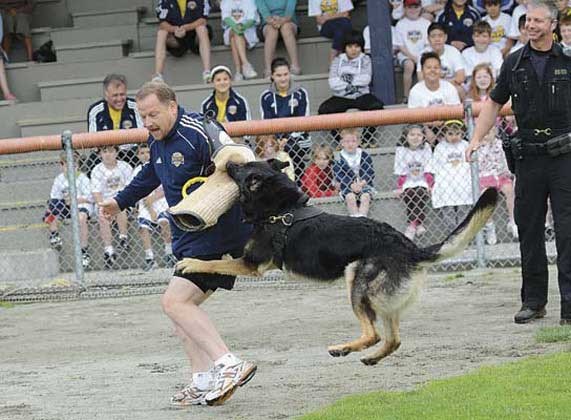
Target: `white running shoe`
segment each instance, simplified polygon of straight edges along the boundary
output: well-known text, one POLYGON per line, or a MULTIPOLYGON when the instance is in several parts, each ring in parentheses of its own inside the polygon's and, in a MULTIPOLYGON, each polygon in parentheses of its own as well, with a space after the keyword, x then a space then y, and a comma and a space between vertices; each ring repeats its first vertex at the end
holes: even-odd
POLYGON ((206 85, 207 84, 211 82, 211 71, 209 70, 204 70, 202 74, 203 81, 206 85))
POLYGON ((405 230, 404 234, 406 237, 412 241, 414 239, 416 232, 417 227, 416 226, 414 223, 410 223, 405 230))
POLYGON ((202 390, 191 384, 176 393, 172 396, 170 401, 172 406, 183 407, 195 405, 206 405, 206 395, 211 391, 210 389, 202 390))
POLYGON ((254 68, 253 67, 250 63, 246 63, 242 65, 242 73, 246 79, 252 79, 257 77, 258 75, 254 68))
POLYGON ((509 222, 508 225, 508 229, 510 232, 513 238, 517 240, 519 237, 518 229, 516 224, 514 223, 516 222, 509 222))
POLYGON ((161 73, 157 73, 152 77, 151 81, 154 82, 164 82, 164 79, 162 74, 161 73))
POLYGON ((493 222, 489 222, 484 226, 484 231, 486 242, 489 245, 495 245, 497 242, 497 237, 496 232, 495 225, 493 222))
POLYGON ((237 82, 238 81, 243 81, 244 79, 244 77, 242 73, 238 72, 236 72, 234 76, 233 80, 237 82))
POLYGON ((233 365, 222 365, 216 366, 215 381, 214 387, 205 397, 206 403, 211 406, 216 405, 221 405, 230 398, 238 386, 242 386, 252 379, 256 372, 257 366, 250 362, 244 361, 240 361, 233 365))

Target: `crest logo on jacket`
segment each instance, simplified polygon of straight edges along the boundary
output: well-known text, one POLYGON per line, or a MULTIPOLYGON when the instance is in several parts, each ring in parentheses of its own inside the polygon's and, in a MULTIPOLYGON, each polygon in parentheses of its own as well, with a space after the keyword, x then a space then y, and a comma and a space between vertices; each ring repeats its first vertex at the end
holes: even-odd
POLYGON ((187 3, 187 7, 191 10, 193 10, 197 7, 197 3, 194 1, 190 1, 187 3))
POLYGON ((171 157, 171 164, 178 168, 180 166, 184 164, 184 158, 183 154, 179 152, 174 152, 171 157))
POLYGON ((131 120, 126 120, 122 122, 122 128, 125 129, 131 129, 133 126, 133 124, 131 120))
POLYGON ((237 112, 237 106, 235 105, 232 105, 228 106, 228 113, 232 115, 235 115, 237 112))
POLYGON ((288 103, 289 106, 292 107, 297 107, 299 103, 297 99, 295 98, 291 98, 289 102, 288 103))

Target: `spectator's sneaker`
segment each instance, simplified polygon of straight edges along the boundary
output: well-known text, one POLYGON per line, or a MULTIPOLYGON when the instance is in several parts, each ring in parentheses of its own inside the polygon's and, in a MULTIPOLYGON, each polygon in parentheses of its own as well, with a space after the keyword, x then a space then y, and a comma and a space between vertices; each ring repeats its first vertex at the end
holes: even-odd
POLYGON ((176 257, 172 254, 168 254, 164 256, 164 261, 165 267, 170 268, 174 268, 177 262, 177 261, 176 257))
POLYGON ((90 254, 86 251, 82 251, 82 265, 84 269, 89 269, 91 263, 91 259, 90 254))
POLYGON ((416 235, 419 236, 420 236, 426 233, 427 231, 425 227, 421 224, 417 224, 416 229, 416 235))
POLYGON ((157 73, 152 77, 151 81, 154 82, 164 82, 164 79, 162 74, 161 73, 157 73))
POLYGON ((244 63, 242 67, 242 72, 245 78, 247 79, 251 79, 255 78, 259 75, 258 74, 250 63, 244 63))
POLYGON ((495 225, 493 222, 489 222, 485 225, 484 229, 484 233, 486 242, 489 245, 495 245, 497 242, 497 237, 496 232, 495 225))
POLYGON ((62 240, 58 232, 52 232, 54 233, 50 233, 49 241, 50 245, 53 249, 57 251, 61 251, 62 247, 62 240))
POLYGON ((17 98, 14 94, 10 93, 9 93, 7 94, 6 94, 4 99, 7 101, 16 101, 17 99, 17 98))
POLYGON ((513 222, 509 222, 508 225, 508 229, 511 234, 513 238, 517 240, 519 237, 518 229, 516 224, 513 222))
POLYGON ((412 241, 414 239, 416 232, 416 226, 414 223, 410 223, 405 230, 404 235, 409 239, 412 241))
POLYGON ((236 82, 245 80, 244 79, 244 75, 243 77, 242 73, 238 72, 234 74, 233 80, 236 82))
POLYGON ((202 76, 204 83, 208 84, 209 83, 211 82, 211 71, 209 70, 205 70, 204 72, 203 70, 202 76))
POLYGON ((257 366, 250 362, 244 361, 240 361, 233 365, 220 365, 216 367, 215 382, 213 389, 205 396, 206 403, 209 405, 221 405, 230 398, 238 386, 242 386, 252 379, 256 372, 257 366))
POLYGON ((206 396, 210 391, 209 389, 205 390, 199 389, 191 384, 183 389, 172 396, 170 401, 173 406, 179 407, 183 407, 195 405, 207 405, 206 396))
POLYGON ((113 252, 113 255, 106 252, 104 254, 104 265, 105 269, 109 269, 109 270, 113 269, 115 264, 116 256, 113 252))
POLYGON ((154 269, 158 268, 158 265, 154 259, 145 259, 144 271, 150 271, 154 269))
POLYGON ((298 76, 302 74, 301 68, 292 66, 290 69, 291 74, 295 76, 298 76))
POLYGON ((124 252, 129 250, 130 248, 129 241, 128 237, 124 236, 122 236, 119 238, 119 242, 118 249, 120 252, 124 252))
POLYGON ((549 242, 554 241, 555 239, 555 232, 553 227, 548 225, 546 225, 545 228, 545 240, 549 242))

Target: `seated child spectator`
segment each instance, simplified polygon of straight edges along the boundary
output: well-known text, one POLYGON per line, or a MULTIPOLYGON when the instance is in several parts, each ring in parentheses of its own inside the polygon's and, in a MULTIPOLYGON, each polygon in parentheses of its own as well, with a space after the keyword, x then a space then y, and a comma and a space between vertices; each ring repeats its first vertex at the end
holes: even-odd
POLYGON ((485 10, 487 14, 483 19, 485 21, 489 23, 492 29, 492 44, 500 49, 504 57, 506 56, 513 45, 513 40, 507 36, 511 23, 511 16, 506 12, 502 12, 500 7, 501 5, 501 0, 484 0, 485 10))
MULTIPOLYGON (((446 27, 439 23, 432 23, 427 30, 429 46, 422 51, 422 53, 429 52, 436 52, 440 59, 441 75, 442 79, 446 80, 453 84, 461 97, 464 93, 463 84, 466 78, 464 60, 460 52, 455 48, 446 44, 447 36, 446 31, 446 27)), ((417 65, 417 74, 419 81, 423 78, 420 59, 417 65)))
POLYGON ((211 58, 210 43, 210 33, 207 24, 207 20, 210 9, 208 0, 194 0, 190 2, 174 0, 158 0, 156 11, 157 16, 160 21, 155 48, 155 74, 153 79, 162 80, 167 49, 174 57, 181 57, 188 49, 195 53, 199 53, 202 61, 203 69, 202 78, 206 84, 210 79, 210 62, 211 58), (196 48, 196 38, 198 38, 198 48, 196 48))
POLYGON ((512 15, 511 24, 508 33, 508 37, 514 40, 518 40, 520 36, 521 27, 520 26, 520 18, 527 13, 527 4, 528 0, 516 0, 518 4, 512 11, 512 15))
MULTIPOLYGON (((498 2, 498 10, 507 14, 511 13, 514 6, 514 0, 492 0, 498 2)), ((482 16, 487 13, 490 14, 486 6, 487 0, 473 0, 473 6, 482 16)))
POLYGON ((425 234, 426 230, 424 223, 426 216, 426 207, 430 199, 430 193, 433 183, 433 176, 426 169, 432 157, 432 150, 429 144, 425 142, 422 125, 409 125, 404 128, 400 143, 396 148, 394 166, 394 174, 398 176, 397 185, 397 191, 406 206, 407 227, 404 233, 411 241, 418 235, 425 234))
POLYGON ((529 40, 526 28, 525 26, 526 22, 526 14, 522 14, 518 19, 518 34, 517 43, 511 48, 509 52, 510 54, 517 51, 527 44, 528 40, 529 40))
MULTIPOLYGON (((101 202, 105 199, 112 198, 129 183, 132 178, 133 169, 126 163, 117 159, 117 146, 104 146, 99 149, 101 161, 93 170, 91 176, 91 187, 93 199, 96 204, 101 202)), ((104 245, 104 262, 105 268, 110 269, 114 267, 116 259, 115 249, 112 244, 112 239, 111 222, 116 221, 119 232, 119 251, 125 251, 129 248, 128 237, 128 222, 126 210, 113 217, 113 220, 108 220, 101 211, 98 211, 98 216, 101 238, 104 245)))
MULTIPOLYGON (((362 33, 364 41, 364 47, 363 51, 368 55, 372 54, 371 53, 371 49, 370 32, 369 26, 365 26, 362 33)), ((395 62, 399 49, 397 44, 400 43, 398 35, 395 29, 395 26, 391 26, 392 47, 393 59, 395 62)))
POLYGON ((475 66, 473 70, 468 92, 468 97, 472 99, 474 102, 478 102, 487 100, 494 85, 494 75, 492 69, 488 63, 482 63, 475 66))
MULTIPOLYGON (((8 55, 11 48, 12 36, 17 37, 22 37, 24 44, 28 61, 33 61, 33 55, 31 29, 31 24, 32 12, 35 4, 35 0, 9 0, 0 2, 0 15, 2 15, 5 34, 3 41, 3 48, 8 55)), ((0 40, 2 40, 1 35, 0 40)))
MULTIPOLYGON (((61 221, 71 218, 70 204, 71 204, 69 184, 67 176, 67 157, 65 151, 60 154, 60 163, 61 171, 55 178, 51 190, 47 209, 44 216, 44 222, 48 224, 50 233, 49 238, 50 246, 59 252, 62 247, 62 241, 59 231, 59 225, 61 221)), ((76 177, 75 181, 76 187, 79 216, 80 238, 80 242, 82 254, 82 264, 85 269, 89 268, 91 262, 91 258, 88 249, 88 221, 93 211, 91 188, 90 182, 86 175, 76 170, 76 177)), ((80 154, 74 151, 74 165, 78 168, 80 159, 80 154)))
MULTIPOLYGON (((518 239, 518 231, 514 219, 514 190, 512 176, 508 168, 504 152, 502 146, 502 142, 498 135, 497 127, 493 127, 487 135, 485 136, 481 145, 478 149, 478 162, 480 186, 482 190, 486 188, 494 187, 504 195, 509 218, 508 229, 514 239, 518 239)), ((484 234, 486 241, 489 245, 493 245, 497 243, 497 236, 494 222, 491 219, 486 225, 484 229, 484 234)))
POLYGON ((349 215, 353 217, 367 217, 369 211, 371 199, 375 191, 373 184, 375 176, 374 168, 372 159, 370 155, 359 147, 360 143, 360 138, 358 129, 354 128, 341 129, 341 143, 342 149, 339 156, 339 159, 335 161, 333 169, 336 182, 340 188, 340 194, 344 201, 347 207, 349 215))
POLYGON ((437 19, 439 23, 447 27, 448 41, 451 45, 461 51, 465 48, 473 45, 472 34, 472 25, 480 19, 480 14, 475 8, 471 6, 471 0, 448 0, 444 9, 437 19))
MULTIPOLYGON (((445 80, 441 80, 441 71, 440 58, 436 52, 428 52, 421 55, 420 61, 422 68, 423 80, 419 81, 411 90, 408 102, 408 108, 420 108, 447 105, 457 105, 461 103, 456 87, 445 80)), ((440 130, 439 123, 428 123, 426 127, 425 133, 427 141, 434 147, 437 135, 440 130)))
MULTIPOLYGON (((319 105, 318 114, 342 113, 350 109, 369 110, 383 109, 383 102, 370 92, 370 85, 372 77, 372 71, 371 58, 362 52, 364 44, 363 36, 357 31, 353 31, 345 37, 344 46, 344 52, 335 58, 331 64, 329 74, 329 85, 334 95, 319 105)), ((372 143, 372 139, 375 127, 368 127, 365 134, 365 141, 368 145, 372 143)))
POLYGON ((212 68, 212 76, 213 92, 201 103, 201 113, 215 116, 217 121, 221 123, 247 120, 251 119, 250 110, 246 99, 232 88, 232 73, 228 67, 220 65, 212 68))
POLYGON ((571 49, 571 15, 568 15, 561 18, 559 22, 559 26, 561 37, 561 44, 564 49, 571 49))
POLYGON ((398 63, 403 69, 403 89, 404 103, 406 103, 408 98, 417 64, 420 59, 421 52, 428 46, 427 30, 431 22, 421 16, 421 0, 404 0, 404 8, 405 16, 397 22, 395 29, 397 36, 397 41, 399 52, 397 56, 398 63))
POLYGON ((259 38, 264 40, 264 77, 267 78, 271 76, 271 64, 274 58, 278 39, 281 36, 292 64, 291 69, 292 74, 297 75, 301 75, 301 70, 298 55, 296 38, 299 32, 298 24, 295 12, 297 0, 256 0, 256 4, 262 21, 261 28, 258 34, 259 38))
POLYGON ((222 0, 221 5, 221 9, 222 27, 224 31, 224 44, 231 46, 231 51, 235 69, 235 80, 251 79, 257 77, 257 73, 247 58, 247 49, 253 49, 258 41, 256 26, 259 20, 256 5, 254 0, 222 0))
MULTIPOLYGON (((271 86, 262 93, 260 98, 261 114, 261 119, 270 119, 300 116, 309 116, 310 108, 308 94, 306 90, 302 87, 297 87, 291 77, 289 62, 283 58, 279 57, 272 61, 271 68, 271 86)), ((277 135, 278 138, 283 139, 287 138, 284 149, 293 160, 296 179, 299 180, 304 172, 305 164, 305 157, 310 151, 312 146, 312 142, 311 138, 307 132, 292 132, 290 133, 277 135)))
POLYGON ((474 68, 477 64, 485 63, 490 64, 493 70, 494 76, 497 76, 503 63, 503 57, 501 52, 497 47, 490 45, 492 38, 492 30, 490 24, 484 21, 478 21, 473 26, 473 36, 474 46, 464 49, 462 53, 466 66, 466 74, 470 76, 466 80, 468 83, 474 68))
POLYGON ((318 29, 321 35, 325 37, 333 40, 332 49, 330 53, 330 63, 334 57, 343 51, 343 41, 347 33, 351 32, 352 28, 352 24, 350 18, 350 12, 354 7, 351 0, 326 1, 318 0, 309 0, 308 7, 308 16, 315 16, 318 29))
POLYGON ((264 135, 258 137, 256 141, 256 154, 260 159, 265 160, 276 159, 290 164, 282 170, 290 179, 295 182, 295 175, 293 162, 290 156, 285 151, 281 150, 280 143, 273 135, 264 135))
POLYGON ((440 209, 441 218, 449 229, 455 228, 463 219, 470 209, 473 202, 470 165, 465 161, 464 154, 468 144, 465 138, 464 122, 458 120, 449 120, 444 125, 444 133, 445 141, 440 142, 436 147, 432 158, 426 170, 434 175, 434 186, 432 192, 432 204, 435 209, 440 209))
MULTIPOLYGON (((159 266, 156 263, 152 246, 151 233, 155 232, 159 229, 164 245, 164 261, 165 267, 173 268, 176 261, 172 251, 172 245, 171 232, 169 222, 169 217, 167 213, 168 205, 164 196, 164 192, 161 185, 159 187, 138 203, 138 220, 139 233, 143 246, 145 257, 145 263, 144 270, 149 271, 159 266)), ((140 163, 132 172, 132 179, 140 172, 142 168, 150 159, 150 150, 147 143, 142 143, 138 145, 137 153, 140 163)))
POLYGON ((330 197, 338 194, 338 190, 336 187, 333 174, 333 166, 334 158, 333 149, 328 145, 317 145, 313 151, 313 161, 302 176, 301 183, 302 189, 309 197, 313 198, 330 197))

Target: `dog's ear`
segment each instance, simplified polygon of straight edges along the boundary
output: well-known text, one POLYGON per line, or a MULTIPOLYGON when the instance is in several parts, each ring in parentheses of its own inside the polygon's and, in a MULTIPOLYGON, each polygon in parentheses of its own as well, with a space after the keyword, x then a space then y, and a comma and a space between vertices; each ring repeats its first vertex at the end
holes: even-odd
POLYGON ((271 159, 267 160, 267 162, 270 166, 270 167, 276 171, 280 172, 285 168, 289 166, 289 162, 285 162, 277 159, 271 159))

